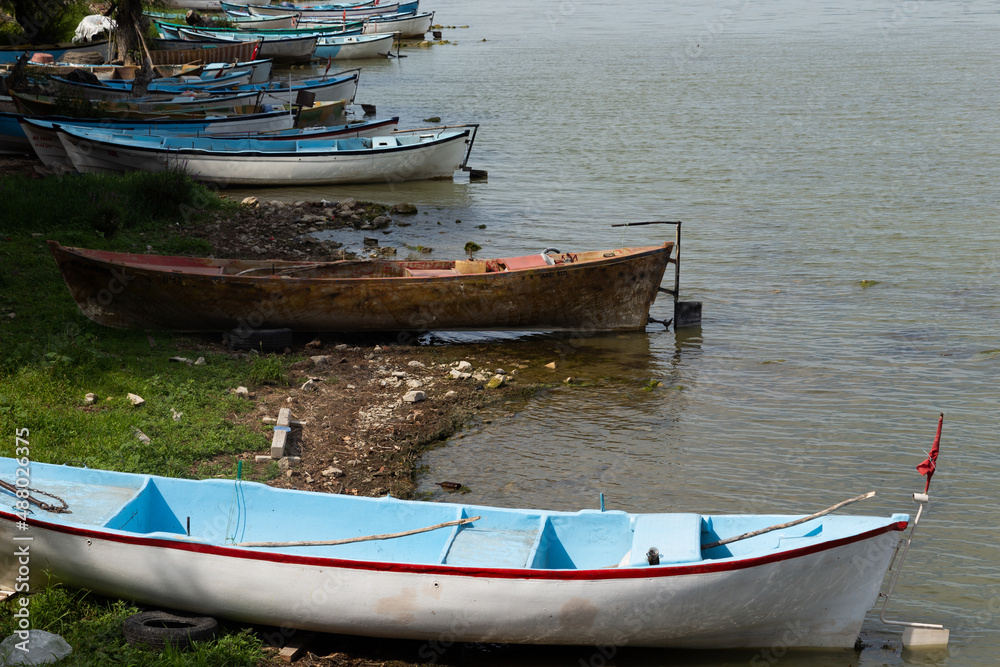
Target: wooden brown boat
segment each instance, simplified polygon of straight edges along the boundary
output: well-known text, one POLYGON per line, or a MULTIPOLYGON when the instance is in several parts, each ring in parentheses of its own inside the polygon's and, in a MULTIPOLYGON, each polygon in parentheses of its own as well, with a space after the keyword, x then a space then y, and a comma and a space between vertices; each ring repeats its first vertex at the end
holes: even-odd
POLYGON ((260 48, 261 40, 254 40, 245 42, 228 44, 216 43, 204 45, 198 45, 186 42, 178 42, 177 46, 184 45, 180 48, 176 48, 172 45, 168 48, 155 49, 149 52, 150 59, 154 65, 180 65, 197 62, 205 63, 224 62, 248 62, 255 59, 260 48))
POLYGON ((398 331, 457 330, 616 331, 644 329, 668 261, 672 263, 673 241, 656 246, 573 253, 553 251, 524 256, 482 260, 438 261, 347 260, 327 262, 216 259, 130 254, 64 247, 50 240, 49 247, 74 299, 85 315, 101 325, 119 328, 162 329, 193 332, 288 328, 303 331, 398 331))

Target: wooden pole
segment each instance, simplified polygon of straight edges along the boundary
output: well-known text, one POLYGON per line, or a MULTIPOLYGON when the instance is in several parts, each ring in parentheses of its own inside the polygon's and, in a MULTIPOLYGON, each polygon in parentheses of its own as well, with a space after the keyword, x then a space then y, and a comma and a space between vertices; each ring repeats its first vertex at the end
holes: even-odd
POLYGON ((275 547, 298 546, 332 546, 367 541, 390 539, 412 535, 448 527, 466 524, 479 520, 481 516, 468 518, 442 523, 430 526, 397 533, 363 536, 338 540, 316 541, 263 542, 243 542, 235 545, 245 547, 275 547))
POLYGON ((872 491, 841 502, 831 507, 824 510, 796 520, 745 533, 740 535, 704 545, 700 549, 706 550, 766 533, 776 530, 801 524, 816 518, 823 516, 849 504, 870 498, 876 495, 876 491, 872 491))

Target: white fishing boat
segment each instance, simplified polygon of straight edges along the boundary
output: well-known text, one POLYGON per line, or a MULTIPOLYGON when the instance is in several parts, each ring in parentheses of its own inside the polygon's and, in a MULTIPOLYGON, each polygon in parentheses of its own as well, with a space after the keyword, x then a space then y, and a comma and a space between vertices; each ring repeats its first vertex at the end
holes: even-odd
MULTIPOLYGON (((400 38, 421 38, 430 30, 434 17, 434 12, 426 12, 424 13, 414 13, 379 15, 373 16, 365 20, 363 28, 363 34, 393 34, 400 38)), ((341 26, 346 25, 338 19, 318 17, 320 18, 302 18, 297 25, 302 28, 315 28, 341 26)))
POLYGON ((278 489, 256 483, 217 479, 194 481, 36 463, 23 475, 16 459, 0 458, 0 553, 0 587, 13 588, 22 569, 34 587, 56 582, 109 596, 250 623, 352 635, 469 642, 713 648, 795 646, 852 648, 866 615, 879 598, 880 587, 909 518, 906 514, 867 516, 796 515, 644 514, 597 510, 554 511, 397 500, 278 489), (30 568, 20 568, 16 549, 30 549, 30 568))
POLYGON ((465 167, 478 125, 465 125, 350 139, 261 141, 253 139, 215 139, 208 137, 181 137, 166 135, 124 137, 92 128, 61 126, 57 128, 59 138, 75 170, 84 173, 116 172, 136 170, 159 172, 171 168, 181 168, 197 180, 216 183, 275 186, 290 185, 394 182, 452 177, 455 171, 465 167))
POLYGON ((365 35, 338 37, 323 37, 318 39, 314 57, 320 60, 354 60, 387 57, 391 51, 394 41, 394 35, 365 35))
MULTIPOLYGON (((32 150, 45 166, 60 173, 75 171, 55 128, 59 125, 98 128, 107 133, 122 136, 149 136, 163 134, 190 136, 210 135, 219 137, 256 138, 273 140, 295 138, 345 138, 383 134, 397 129, 398 117, 380 121, 374 121, 342 126, 294 129, 295 116, 285 111, 267 112, 269 113, 186 120, 154 120, 80 119, 57 117, 35 117, 18 115, 15 119, 32 150)), ((10 120, 0 115, 0 142, 4 138, 3 129, 10 120)))
POLYGON ((321 77, 305 79, 272 80, 264 84, 248 84, 225 89, 228 94, 256 93, 260 95, 259 104, 295 104, 300 93, 308 94, 312 102, 332 102, 342 100, 347 104, 351 104, 355 97, 360 77, 361 70, 357 68, 329 74, 321 77))

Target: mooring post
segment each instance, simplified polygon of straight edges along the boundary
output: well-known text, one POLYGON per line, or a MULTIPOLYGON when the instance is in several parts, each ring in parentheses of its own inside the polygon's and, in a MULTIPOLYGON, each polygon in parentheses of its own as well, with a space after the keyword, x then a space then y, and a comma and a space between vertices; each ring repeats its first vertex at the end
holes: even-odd
POLYGON ((677 221, 675 229, 675 276, 674 299, 674 312, 673 321, 675 329, 683 327, 701 326, 702 303, 698 301, 679 301, 680 264, 681 234, 681 221, 677 221))

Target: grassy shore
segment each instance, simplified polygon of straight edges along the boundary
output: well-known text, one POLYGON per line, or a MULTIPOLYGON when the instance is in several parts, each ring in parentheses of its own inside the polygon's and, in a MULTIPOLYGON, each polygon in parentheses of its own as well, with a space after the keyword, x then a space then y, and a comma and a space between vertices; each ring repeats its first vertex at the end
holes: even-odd
MULTIPOLYGON (((205 214, 232 206, 178 172, 161 175, 74 176, 39 179, 17 174, 0 178, 0 427, 0 455, 13 456, 15 429, 29 429, 31 460, 173 476, 188 476, 197 462, 259 448, 265 443, 261 435, 231 421, 231 416, 251 408, 249 402, 230 393, 232 387, 282 379, 286 365, 296 359, 260 357, 252 363, 234 363, 222 353, 200 348, 206 343, 161 332, 118 331, 97 326, 82 315, 72 300, 44 243, 49 238, 66 245, 121 251, 173 254, 209 254, 208 243, 178 235, 178 225, 198 225, 205 214), (169 356, 206 357, 205 367, 168 362, 169 356), (138 408, 126 397, 131 392, 147 401, 138 408), (98 397, 93 405, 84 404, 87 392, 98 397), (137 437, 138 430, 150 438, 148 443, 137 437)), ((262 642, 246 629, 225 627, 221 637, 190 652, 141 650, 123 643, 121 621, 137 610, 129 604, 53 587, 30 596, 32 627, 62 634, 75 649, 63 664, 96 665, 257 665, 268 661, 262 642)), ((11 600, 0 604, 0 639, 15 629, 11 600)), ((274 471, 257 470, 258 479, 274 471)))

